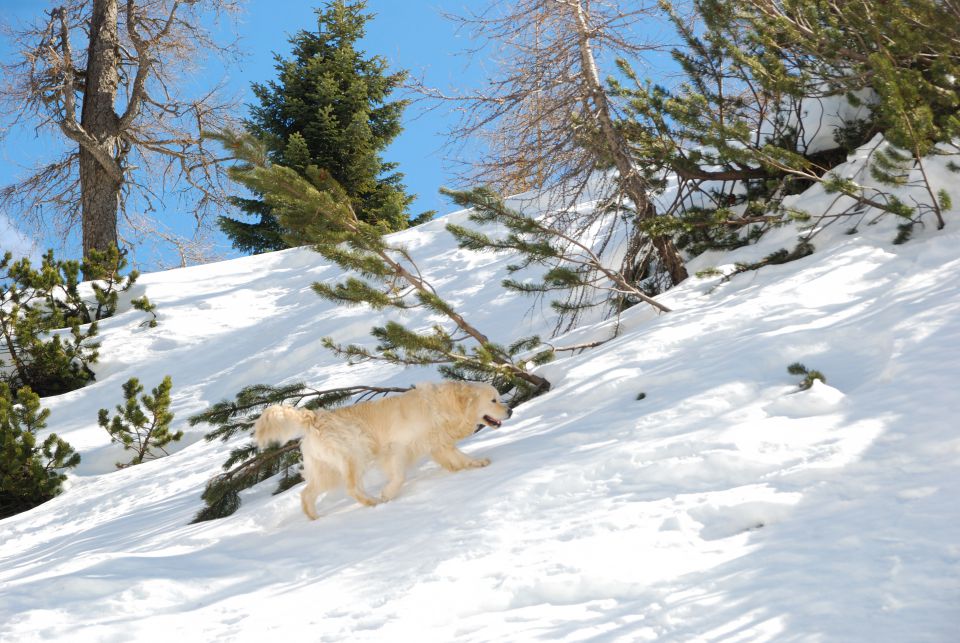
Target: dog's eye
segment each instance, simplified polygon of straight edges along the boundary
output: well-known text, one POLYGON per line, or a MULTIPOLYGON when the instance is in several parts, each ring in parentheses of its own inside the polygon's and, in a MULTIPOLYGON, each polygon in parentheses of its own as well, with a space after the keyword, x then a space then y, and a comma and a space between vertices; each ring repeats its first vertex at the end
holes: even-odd
POLYGON ((495 399, 492 400, 493 403, 497 403, 497 400, 495 399))

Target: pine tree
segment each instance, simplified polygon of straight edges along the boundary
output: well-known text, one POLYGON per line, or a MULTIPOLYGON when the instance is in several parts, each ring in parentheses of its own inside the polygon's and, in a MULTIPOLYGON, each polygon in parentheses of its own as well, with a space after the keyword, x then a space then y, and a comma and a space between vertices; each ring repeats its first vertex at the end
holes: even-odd
MULTIPOLYGON (((786 73, 758 76, 757 68, 783 70, 783 60, 756 46, 748 29, 729 29, 731 4, 725 0, 696 0, 692 6, 705 27, 696 30, 689 20, 664 3, 682 44, 671 53, 683 72, 682 82, 670 88, 640 79, 627 61, 618 62, 625 78, 630 82, 614 81, 614 88, 629 101, 620 125, 651 176, 664 189, 668 176, 677 178, 673 202, 664 210, 667 215, 654 222, 678 234, 678 245, 694 255, 711 248, 729 249, 753 240, 789 216, 779 205, 784 196, 802 191, 828 167, 843 160, 845 149, 808 155, 797 117, 805 108, 806 86, 786 73)), ((849 142, 854 147, 863 140, 849 142)))
POLYGON ((787 367, 788 373, 792 375, 801 375, 805 377, 799 384, 799 391, 809 390, 813 385, 814 381, 818 380, 822 383, 826 384, 826 378, 819 370, 809 370, 806 366, 799 362, 795 362, 787 367))
POLYGON ((117 463, 118 468, 131 466, 160 457, 156 450, 167 456, 164 446, 183 438, 183 431, 171 432, 170 425, 175 416, 170 411, 172 380, 170 376, 166 376, 158 387, 153 388, 150 395, 142 395, 144 389, 137 378, 131 378, 123 385, 124 405, 116 405, 117 415, 110 419, 108 409, 100 409, 97 422, 111 435, 111 441, 122 444, 125 450, 132 450, 135 454, 129 463, 117 463))
POLYGON ((79 464, 81 458, 69 445, 55 434, 50 435, 39 445, 35 434, 46 426, 49 410, 40 408, 39 396, 26 387, 19 389, 14 397, 7 383, 0 382, 0 519, 34 507, 52 498, 60 493, 62 483, 66 478, 64 471, 79 464))
POLYGON ((960 134, 957 125, 958 86, 954 79, 960 57, 957 21, 949 19, 957 8, 931 0, 911 0, 903 5, 860 0, 844 3, 825 3, 814 0, 694 0, 692 7, 703 28, 698 28, 663 2, 683 44, 672 53, 683 71, 684 82, 669 88, 640 80, 625 61, 619 64, 633 86, 614 85, 629 101, 627 116, 620 124, 653 178, 677 177, 674 202, 655 224, 672 226, 682 247, 694 254, 710 248, 730 248, 757 239, 765 230, 789 220, 807 220, 808 214, 781 207, 782 198, 820 182, 827 191, 851 197, 847 210, 830 212, 830 217, 861 213, 868 207, 906 219, 908 228, 930 211, 942 228, 944 199, 932 189, 924 170, 923 155, 960 134), (802 115, 823 100, 861 106, 867 94, 875 97, 865 115, 834 130, 834 147, 810 149, 802 115), (880 188, 839 177, 830 172, 854 149, 867 143, 879 132, 908 153, 902 155, 885 142, 872 153, 873 178, 882 184, 880 188), (927 202, 909 206, 882 187, 904 183, 909 175, 928 192, 927 202), (936 31, 926 39, 926 26, 936 31))
MULTIPOLYGON (((945 152, 955 153, 960 123, 960 4, 938 0, 907 0, 895 3, 880 3, 869 0, 851 0, 840 3, 817 2, 813 0, 735 0, 729 13, 728 28, 749 30, 758 46, 775 55, 785 63, 771 72, 777 77, 805 83, 808 90, 823 88, 832 93, 844 93, 851 102, 858 102, 860 93, 867 89, 871 97, 872 122, 889 144, 878 148, 872 159, 872 177, 889 186, 905 185, 912 172, 918 185, 925 187, 928 199, 911 207, 879 194, 866 204, 908 219, 901 229, 908 231, 928 213, 934 214, 938 230, 944 227, 943 209, 950 204, 932 188, 924 160, 927 155, 945 152)), ((762 79, 772 71, 758 67, 757 73, 762 79)))
POLYGON ((878 128, 893 145, 925 156, 937 142, 949 142, 960 135, 960 4, 938 0, 905 0, 895 3, 856 0, 834 3, 811 0, 723 0, 729 7, 725 14, 726 29, 740 29, 752 34, 757 47, 780 59, 783 63, 773 68, 755 70, 759 76, 768 75, 804 82, 809 80, 834 92, 855 92, 868 88, 875 94, 874 117, 878 128))
MULTIPOLYGON (((94 340, 98 332, 97 322, 113 315, 119 306, 119 295, 130 290, 138 278, 136 270, 121 276, 127 264, 124 254, 114 248, 105 252, 91 250, 84 261, 57 260, 51 250, 46 253, 36 269, 26 257, 16 260, 7 252, 0 261, 0 377, 14 390, 26 385, 41 396, 63 393, 83 386, 95 377, 89 366, 97 361, 98 345, 94 340), (80 274, 88 277, 89 294, 80 287, 80 274)), ((134 306, 155 316, 154 307, 145 296, 135 300, 134 306)))
MULTIPOLYGON (((4 282, 0 288, 0 331, 4 349, 0 367, 10 366, 0 375, 14 390, 26 385, 43 397, 80 388, 94 377, 89 365, 97 361, 98 344, 91 340, 96 336, 98 315, 107 316, 116 309, 116 293, 113 279, 106 287, 98 285, 94 292, 98 299, 95 308, 79 294, 81 263, 76 261, 57 261, 52 252, 48 250, 37 270, 26 257, 15 261, 8 252, 0 263, 0 269, 6 272, 4 282), (61 329, 69 329, 69 334, 55 332, 61 329)), ((88 263, 85 267, 102 278, 107 271, 88 263)))
POLYGON ((617 123, 622 101, 610 89, 605 77, 607 62, 622 57, 644 60, 660 46, 647 38, 637 39, 638 31, 651 35, 645 24, 659 11, 656 2, 558 0, 486 0, 457 20, 476 37, 467 56, 482 61, 486 78, 483 88, 457 96, 423 88, 426 96, 455 101, 462 120, 449 132, 454 140, 476 147, 475 138, 491 142, 472 156, 469 179, 475 184, 489 185, 504 195, 536 188, 542 202, 557 214, 555 221, 566 233, 589 239, 600 255, 617 253, 625 279, 654 295, 688 278, 682 254, 677 249, 670 231, 655 223, 661 214, 654 198, 655 186, 617 123), (605 205, 587 210, 576 207, 585 193, 605 205), (612 236, 628 236, 625 243, 609 243, 612 236))
MULTIPOLYGON (((303 173, 308 166, 322 167, 344 189, 359 219, 368 223, 383 223, 388 230, 400 230, 409 224, 408 208, 414 197, 407 195, 395 163, 384 162, 380 155, 401 131, 400 119, 408 100, 389 101, 389 96, 402 82, 407 72, 388 73, 387 63, 378 56, 370 57, 356 47, 373 15, 364 12, 365 1, 333 0, 317 11, 317 30, 299 32, 291 38, 292 54, 288 60, 276 55, 277 80, 252 86, 259 103, 253 106, 244 127, 266 145, 269 160, 303 173)), ((254 253, 286 248, 285 231, 263 194, 254 190, 254 198, 237 198, 234 203, 255 222, 220 217, 219 224, 238 249, 254 253)), ((424 213, 413 222, 428 219, 433 213, 424 213)))

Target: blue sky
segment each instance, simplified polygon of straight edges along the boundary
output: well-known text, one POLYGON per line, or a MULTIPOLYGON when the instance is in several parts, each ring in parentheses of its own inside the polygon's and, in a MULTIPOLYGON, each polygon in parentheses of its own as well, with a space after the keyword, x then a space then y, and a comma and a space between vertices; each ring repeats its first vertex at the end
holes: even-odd
MULTIPOLYGON (((457 33, 456 25, 443 17, 441 12, 456 12, 476 1, 368 0, 368 10, 377 15, 369 24, 363 47, 368 54, 379 54, 388 60, 392 68, 405 68, 433 84, 446 88, 476 81, 476 74, 465 68, 466 59, 456 54, 468 47, 466 36, 457 33)), ((285 55, 289 52, 288 37, 297 30, 316 28, 314 9, 321 1, 279 0, 248 0, 237 28, 245 58, 227 72, 228 87, 248 101, 252 98, 249 89, 251 82, 263 82, 275 77, 273 51, 285 55)), ((433 209, 444 212, 451 209, 449 202, 438 194, 439 187, 452 183, 452 170, 443 159, 444 132, 450 125, 449 115, 437 110, 424 114, 415 104, 405 113, 405 131, 384 154, 385 160, 399 162, 409 191, 419 195, 412 212, 433 209)), ((0 185, 7 185, 34 163, 44 160, 45 151, 56 141, 36 137, 32 130, 10 131, 0 142, 0 185)), ((52 4, 33 0, 0 0, 0 16, 6 21, 37 19, 52 4)), ((9 229, 0 226, 0 246, 12 245, 13 237, 9 229)), ((0 44, 0 57, 11 55, 6 42, 0 44)), ((75 252, 78 244, 75 240, 66 250, 75 252)), ((40 240, 40 246, 48 247, 52 240, 40 240)), ((184 225, 189 226, 191 217, 184 215, 184 225)), ((10 219, 16 220, 15 213, 10 212, 10 219)))

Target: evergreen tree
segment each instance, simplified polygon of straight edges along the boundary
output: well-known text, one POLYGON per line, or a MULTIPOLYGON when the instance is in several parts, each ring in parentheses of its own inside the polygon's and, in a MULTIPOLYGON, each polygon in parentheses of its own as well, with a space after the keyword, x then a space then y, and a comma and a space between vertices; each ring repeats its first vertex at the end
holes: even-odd
POLYGON ((755 48, 778 58, 779 64, 756 68, 757 76, 768 76, 770 81, 789 81, 803 83, 811 90, 852 93, 869 88, 875 95, 874 116, 878 128, 893 145, 921 156, 929 153, 937 142, 950 142, 960 135, 960 6, 956 2, 939 0, 903 0, 894 4, 871 0, 849 0, 838 3, 807 0, 712 0, 706 10, 711 10, 719 4, 727 5, 721 26, 726 30, 738 29, 750 34, 755 48))
MULTIPOLYGON (((389 97, 406 76, 406 72, 388 73, 387 63, 378 56, 370 57, 355 47, 372 15, 364 12, 365 1, 333 0, 317 11, 317 30, 301 31, 291 38, 292 53, 289 59, 276 55, 277 80, 252 86, 259 103, 253 106, 244 127, 267 146, 269 160, 302 173, 311 165, 323 168, 344 189, 359 219, 368 223, 384 223, 386 230, 399 230, 409 225, 408 207, 414 197, 407 195, 395 163, 384 162, 380 155, 401 131, 400 119, 408 100, 389 101, 389 97)), ((263 194, 254 190, 254 198, 237 198, 234 203, 255 222, 220 217, 220 226, 238 249, 256 253, 288 247, 284 229, 263 194)), ((433 213, 424 213, 413 222, 428 219, 433 213)))
MULTIPOLYGON (((810 96, 820 92, 843 93, 854 103, 865 89, 870 93, 873 124, 889 144, 877 148, 872 159, 871 176, 885 185, 898 186, 910 182, 911 173, 927 192, 926 202, 910 207, 898 200, 879 195, 866 204, 906 218, 898 243, 909 237, 909 231, 927 212, 934 215, 938 230, 944 227, 943 211, 951 206, 945 192, 934 193, 923 160, 929 153, 955 153, 960 129, 960 4, 938 0, 906 0, 894 3, 857 0, 835 3, 806 0, 734 0, 725 14, 723 29, 748 31, 756 47, 782 63, 767 67, 757 66, 756 73, 767 84, 785 82, 800 84, 810 96)), ((830 176, 831 190, 857 197, 849 184, 830 176)))
POLYGON ((818 370, 810 370, 800 362, 796 362, 787 367, 787 371, 792 375, 801 375, 805 378, 799 383, 799 390, 803 391, 810 389, 813 385, 814 381, 818 380, 825 384, 826 380, 825 376, 818 370))
MULTIPOLYGON (((48 396, 80 388, 95 376, 89 366, 97 361, 98 344, 92 340, 98 334, 97 322, 114 314, 119 306, 119 295, 130 290, 138 278, 136 271, 121 275, 127 264, 124 254, 113 248, 105 252, 91 250, 83 261, 55 259, 53 252, 48 250, 36 269, 26 257, 16 260, 8 252, 0 260, 0 381, 4 381, 14 390, 26 385, 39 395, 48 396), (81 289, 80 278, 81 273, 91 279, 81 289)), ((150 325, 155 325, 155 308, 145 296, 131 301, 133 307, 153 315, 150 325)))
MULTIPOLYGON (((709 248, 730 248, 757 239, 764 231, 790 219, 809 219, 806 213, 781 208, 782 197, 802 191, 814 183, 822 183, 827 191, 851 197, 848 209, 831 215, 862 213, 867 207, 907 219, 907 229, 928 212, 934 212, 939 228, 943 223, 941 212, 950 200, 931 188, 923 166, 923 155, 958 135, 956 70, 960 55, 955 9, 934 0, 911 0, 903 5, 856 0, 848 3, 825 3, 812 0, 695 0, 691 5, 702 25, 699 29, 664 3, 684 45, 673 52, 684 73, 684 82, 669 88, 640 80, 625 61, 620 67, 633 86, 614 85, 630 101, 626 119, 620 124, 654 180, 678 179, 673 203, 655 224, 670 227, 679 234, 678 244, 694 254, 709 248), (834 130, 834 144, 810 148, 811 132, 804 132, 803 113, 819 109, 819 103, 861 105, 865 96, 875 96, 861 120, 849 121, 834 130), (885 143, 872 154, 872 178, 882 183, 878 187, 835 176, 830 170, 879 132, 908 153, 904 155, 885 143), (917 184, 926 187, 928 202, 908 206, 882 187, 905 183, 912 169, 917 184), (940 24, 927 39, 924 29, 940 24)), ((803 254, 784 250, 790 257, 803 254)))
POLYGON ((0 381, 0 519, 34 507, 58 495, 66 475, 62 472, 79 464, 80 456, 64 441, 53 433, 38 445, 36 436, 37 432, 45 427, 50 410, 40 408, 39 396, 26 387, 20 388, 14 396, 7 384, 0 381))
POLYGON ((477 139, 489 141, 470 158, 471 180, 507 195, 536 189, 555 217, 553 224, 593 245, 597 254, 617 256, 624 279, 648 293, 657 294, 688 278, 683 257, 674 243, 671 231, 656 224, 661 213, 653 197, 656 186, 645 171, 643 157, 637 157, 618 124, 622 101, 605 82, 606 64, 620 57, 653 62, 648 56, 659 48, 652 30, 646 27, 659 11, 657 2, 558 0, 485 0, 456 20, 474 36, 468 57, 482 62, 486 79, 481 88, 459 97, 422 87, 425 96, 455 101, 461 120, 449 131, 454 140, 474 146, 477 139), (577 207, 585 194, 605 205, 588 209, 577 207), (628 236, 625 243, 608 243, 612 237, 628 236), (639 31, 654 38, 637 39, 639 31))
POLYGON ((123 384, 124 406, 116 405, 117 415, 110 419, 108 409, 100 409, 97 422, 111 435, 111 441, 122 444, 125 450, 132 450, 135 454, 129 463, 117 463, 118 468, 132 466, 159 457, 155 451, 159 450, 163 455, 167 455, 164 447, 172 442, 179 441, 183 436, 183 431, 171 432, 170 425, 175 416, 169 411, 172 380, 170 376, 166 376, 158 387, 152 389, 151 395, 141 395, 144 389, 137 378, 131 378, 123 384))
MULTIPOLYGON (((695 255, 709 248, 729 249, 758 238, 763 231, 787 218, 779 205, 784 196, 804 190, 828 168, 844 159, 846 150, 808 153, 798 116, 809 107, 805 84, 784 76, 758 75, 757 68, 784 67, 780 58, 756 46, 749 30, 728 29, 731 3, 724 0, 695 0, 693 7, 704 28, 695 30, 691 22, 664 4, 683 44, 671 53, 683 72, 683 81, 671 88, 641 80, 627 62, 620 61, 620 69, 633 86, 614 81, 614 86, 627 100, 626 117, 620 125, 645 163, 650 179, 665 187, 668 177, 677 179, 673 202, 655 224, 673 230, 678 236, 678 245, 695 255)), ((853 147, 864 141, 849 141, 853 147)))

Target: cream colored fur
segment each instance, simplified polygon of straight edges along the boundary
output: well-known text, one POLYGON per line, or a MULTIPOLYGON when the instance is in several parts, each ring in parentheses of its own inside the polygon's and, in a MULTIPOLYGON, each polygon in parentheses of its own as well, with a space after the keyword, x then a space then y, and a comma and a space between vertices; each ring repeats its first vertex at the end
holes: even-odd
POLYGON ((276 442, 283 443, 302 435, 303 473, 306 485, 301 494, 303 511, 312 519, 317 519, 316 500, 321 493, 343 482, 348 493, 360 503, 370 506, 395 498, 403 484, 407 467, 427 454, 448 471, 488 466, 489 458, 474 459, 457 449, 456 443, 474 433, 478 424, 496 426, 511 415, 510 409, 501 401, 496 389, 486 384, 455 382, 418 384, 414 389, 399 395, 360 403, 339 409, 314 411, 279 405, 266 408, 254 425, 254 436, 261 448, 276 442), (362 489, 362 475, 373 464, 378 464, 389 478, 378 500, 371 497, 362 489))

